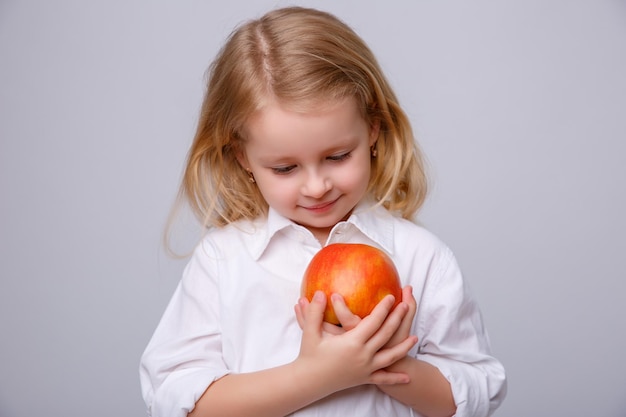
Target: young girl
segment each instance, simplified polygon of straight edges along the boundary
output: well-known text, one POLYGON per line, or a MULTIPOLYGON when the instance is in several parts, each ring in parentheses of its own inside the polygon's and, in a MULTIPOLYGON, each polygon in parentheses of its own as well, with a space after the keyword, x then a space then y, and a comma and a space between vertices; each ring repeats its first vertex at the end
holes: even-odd
POLYGON ((433 235, 410 221, 425 200, 426 184, 423 164, 408 121, 368 47, 348 26, 327 13, 303 8, 283 8, 241 26, 230 37, 212 65, 197 132, 190 151, 181 191, 207 230, 185 270, 180 283, 143 356, 140 372, 144 398, 153 417, 214 416, 488 416, 500 405, 506 390, 504 367, 490 355, 489 343, 476 302, 471 298, 451 251, 433 235), (299 298, 301 277, 313 255, 325 245, 338 242, 364 243, 383 249, 393 258, 404 285, 402 301, 395 309, 392 295, 382 300, 368 317, 361 319, 350 312, 337 293, 328 299, 319 291, 311 300, 299 298), (337 327, 321 320, 326 303, 332 303, 343 326, 337 327))

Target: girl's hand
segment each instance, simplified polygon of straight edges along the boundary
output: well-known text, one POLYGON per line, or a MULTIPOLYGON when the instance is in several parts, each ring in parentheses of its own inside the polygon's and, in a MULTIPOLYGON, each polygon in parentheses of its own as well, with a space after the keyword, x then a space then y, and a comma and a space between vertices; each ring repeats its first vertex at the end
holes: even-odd
MULTIPOLYGON (((392 347, 403 341, 411 335, 411 330, 417 309, 417 304, 412 292, 412 286, 407 286, 402 289, 402 304, 408 305, 408 311, 404 316, 400 325, 396 332, 384 347, 392 347)), ((342 297, 338 294, 333 294, 331 298, 336 315, 342 324, 342 328, 348 330, 353 328, 359 323, 361 319, 350 311, 342 297)))
POLYGON ((353 386, 364 384, 395 384, 408 383, 409 379, 407 374, 388 371, 384 369, 404 357, 417 341, 415 337, 410 336, 392 346, 387 346, 397 333, 403 324, 403 319, 410 309, 404 302, 391 311, 394 301, 392 296, 385 297, 368 316, 361 320, 352 314, 341 310, 342 301, 332 296, 334 305, 339 305, 338 317, 343 327, 338 327, 322 321, 327 300, 323 292, 317 292, 310 303, 305 299, 301 299, 295 309, 298 322, 303 331, 300 353, 295 362, 303 373, 303 377, 314 378, 322 384, 331 384, 328 388, 333 392, 353 386))
MULTIPOLYGON (((325 331, 332 334, 341 334, 356 327, 361 320, 361 318, 350 311, 341 295, 337 294, 332 294, 331 299, 335 313, 341 324, 341 327, 325 322, 323 324, 325 331)), ((404 317, 400 326, 394 335, 385 346, 392 347, 409 337, 412 325, 417 309, 416 301, 413 295, 411 286, 407 286, 402 289, 402 303, 408 304, 408 311, 404 317)), ((304 309, 296 309, 296 315, 301 328, 303 322, 302 317, 298 317, 298 310, 302 311, 304 309)), ((305 298, 300 300, 301 306, 306 306, 309 301, 305 298)))

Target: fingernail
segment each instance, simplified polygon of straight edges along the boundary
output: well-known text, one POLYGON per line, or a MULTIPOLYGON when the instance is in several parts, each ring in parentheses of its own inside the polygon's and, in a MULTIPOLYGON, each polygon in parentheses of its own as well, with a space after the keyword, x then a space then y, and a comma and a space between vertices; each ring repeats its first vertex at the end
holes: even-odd
POLYGON ((314 293, 313 300, 318 301, 323 301, 325 298, 325 294, 321 291, 317 291, 314 293))

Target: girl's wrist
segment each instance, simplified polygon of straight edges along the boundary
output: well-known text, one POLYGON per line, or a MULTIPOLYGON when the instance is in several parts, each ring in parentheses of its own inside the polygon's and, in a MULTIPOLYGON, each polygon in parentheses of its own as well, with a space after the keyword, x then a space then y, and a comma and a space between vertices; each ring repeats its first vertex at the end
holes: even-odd
POLYGON ((335 387, 332 382, 332 378, 326 376, 324 370, 324 366, 316 366, 310 360, 300 357, 299 357, 289 364, 294 384, 298 385, 307 390, 314 396, 319 398, 323 398, 333 393, 342 389, 341 387, 335 387))

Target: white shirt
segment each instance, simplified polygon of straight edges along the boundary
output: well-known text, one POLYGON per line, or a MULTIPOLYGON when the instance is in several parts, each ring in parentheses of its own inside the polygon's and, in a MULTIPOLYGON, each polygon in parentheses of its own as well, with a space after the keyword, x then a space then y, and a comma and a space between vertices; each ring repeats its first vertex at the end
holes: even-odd
MULTIPOLYGON (((170 302, 141 360, 140 375, 143 395, 152 417, 185 417, 212 382, 229 373, 247 373, 293 362, 299 352, 302 332, 296 321, 293 308, 299 298, 301 279, 309 261, 322 246, 307 229, 292 222, 270 209, 267 219, 240 222, 221 228, 211 229, 196 249, 170 302)), ((381 248, 391 256, 398 270, 403 286, 412 285, 418 308, 412 331, 420 340, 410 354, 437 367, 450 382, 457 407, 456 417, 487 416, 497 408, 506 394, 506 380, 503 366, 490 355, 489 340, 476 302, 472 299, 451 251, 431 233, 409 221, 395 217, 382 207, 371 209, 360 207, 347 221, 338 223, 330 233, 327 244, 341 242, 364 243, 381 248)), ((329 416, 389 417, 418 416, 410 408, 383 393, 372 385, 364 385, 337 393, 291 414, 299 417, 329 416)))

